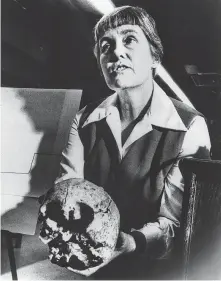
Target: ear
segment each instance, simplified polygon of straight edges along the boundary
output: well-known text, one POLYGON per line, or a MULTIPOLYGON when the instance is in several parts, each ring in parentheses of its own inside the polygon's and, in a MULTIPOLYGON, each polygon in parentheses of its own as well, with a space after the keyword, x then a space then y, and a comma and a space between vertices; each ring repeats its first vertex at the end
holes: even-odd
POLYGON ((157 74, 157 71, 158 67, 160 64, 160 62, 155 60, 154 59, 152 66, 152 73, 154 78, 157 74))
POLYGON ((159 63, 159 61, 154 58, 153 57, 152 68, 155 69, 158 67, 159 63))

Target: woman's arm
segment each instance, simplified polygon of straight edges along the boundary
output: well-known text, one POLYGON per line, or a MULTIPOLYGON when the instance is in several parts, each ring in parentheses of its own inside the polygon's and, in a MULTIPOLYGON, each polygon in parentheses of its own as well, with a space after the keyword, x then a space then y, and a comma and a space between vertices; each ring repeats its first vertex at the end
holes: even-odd
POLYGON ((56 181, 55 183, 71 178, 84 178, 84 149, 83 145, 79 136, 78 130, 80 119, 85 109, 84 107, 82 110, 78 112, 72 124, 69 136, 68 142, 65 148, 62 153, 62 157, 60 165, 60 173, 59 177, 56 181))

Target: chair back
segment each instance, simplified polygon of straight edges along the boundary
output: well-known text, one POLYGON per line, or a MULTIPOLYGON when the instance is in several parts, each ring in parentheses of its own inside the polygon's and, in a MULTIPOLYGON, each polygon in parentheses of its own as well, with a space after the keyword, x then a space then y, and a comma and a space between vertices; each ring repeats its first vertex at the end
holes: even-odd
POLYGON ((181 233, 182 259, 183 279, 221 279, 221 161, 215 160, 183 159, 180 163, 180 168, 183 175, 185 184, 183 204, 183 211, 181 223, 181 233))

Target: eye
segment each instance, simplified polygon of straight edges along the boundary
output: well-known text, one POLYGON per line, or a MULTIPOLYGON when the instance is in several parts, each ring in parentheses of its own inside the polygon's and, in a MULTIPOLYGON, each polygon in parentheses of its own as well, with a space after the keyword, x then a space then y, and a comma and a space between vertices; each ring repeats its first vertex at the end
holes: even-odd
POLYGON ((125 40, 124 38, 124 42, 126 45, 130 45, 134 43, 135 42, 137 42, 137 40, 135 36, 129 35, 130 36, 126 36, 125 40))
POLYGON ((104 54, 108 53, 108 51, 109 51, 111 46, 109 42, 102 42, 101 47, 100 45, 100 49, 101 53, 105 53, 104 54))

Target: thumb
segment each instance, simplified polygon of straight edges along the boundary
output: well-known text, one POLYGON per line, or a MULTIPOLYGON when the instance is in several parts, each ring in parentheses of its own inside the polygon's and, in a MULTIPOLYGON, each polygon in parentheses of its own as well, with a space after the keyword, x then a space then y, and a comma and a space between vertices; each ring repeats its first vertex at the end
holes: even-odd
POLYGON ((63 181, 71 178, 72 177, 68 174, 66 174, 56 179, 54 183, 57 184, 63 181))

